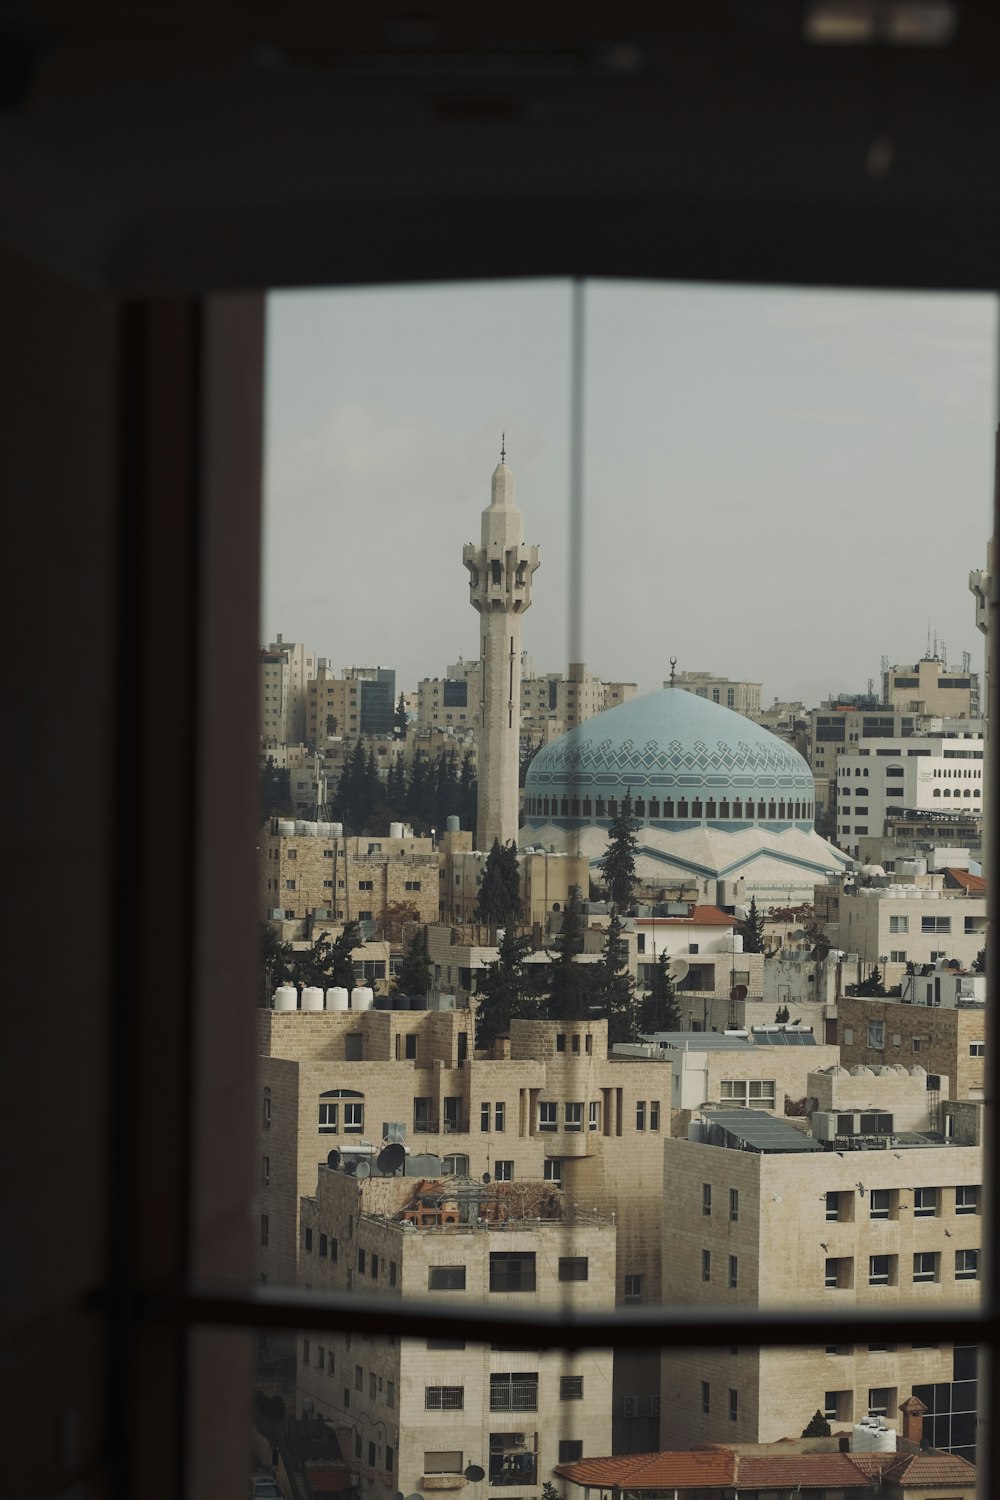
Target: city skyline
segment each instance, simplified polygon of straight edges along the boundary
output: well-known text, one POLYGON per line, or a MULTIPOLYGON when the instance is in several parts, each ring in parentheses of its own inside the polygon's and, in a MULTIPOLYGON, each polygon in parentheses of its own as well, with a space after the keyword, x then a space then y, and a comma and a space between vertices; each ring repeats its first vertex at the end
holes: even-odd
MULTIPOLYGON (((830 692, 863 691, 884 656, 901 663, 925 654, 929 630, 954 662, 968 649, 974 671, 983 664, 965 579, 984 559, 992 478, 994 298, 590 283, 586 293, 584 660, 603 679, 637 680, 642 693, 659 688, 675 655, 681 668, 762 680, 764 704, 776 697, 818 702, 830 692), (802 656, 787 660, 790 629, 802 656)), ((373 660, 396 669, 402 689, 478 653, 475 623, 467 604, 460 546, 475 535, 504 430, 517 501, 542 557, 524 648, 540 672, 567 669, 567 563, 569 287, 564 281, 379 291, 275 294, 269 307, 263 639, 301 639, 336 667, 373 660)))

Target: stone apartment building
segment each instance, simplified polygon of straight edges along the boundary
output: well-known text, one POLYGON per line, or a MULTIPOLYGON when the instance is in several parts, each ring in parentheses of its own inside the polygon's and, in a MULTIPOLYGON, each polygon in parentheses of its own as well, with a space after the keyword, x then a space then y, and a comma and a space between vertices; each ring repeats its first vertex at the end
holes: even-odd
POLYGON ((913 883, 899 884, 879 880, 869 884, 846 885, 835 902, 825 904, 829 918, 824 925, 832 946, 868 965, 900 964, 931 965, 941 960, 956 960, 962 968, 970 968, 985 943, 986 919, 986 897, 977 884, 949 883, 946 873, 915 877, 913 883))
POLYGON ((725 679, 706 672, 682 671, 673 674, 671 679, 662 683, 665 688, 671 686, 690 692, 756 720, 761 718, 760 701, 761 683, 725 679))
POLYGON ((913 812, 944 813, 959 809, 965 817, 981 817, 983 801, 983 770, 984 742, 980 731, 973 732, 967 721, 962 729, 946 735, 924 735, 895 738, 885 737, 876 744, 856 744, 840 748, 836 761, 836 836, 839 847, 856 856, 862 839, 882 834, 889 813, 913 812))
MULTIPOLYGON (((829 1308, 967 1306, 979 1298, 981 1146, 975 1105, 944 1105, 957 1123, 950 1144, 909 1130, 888 1138, 888 1149, 850 1149, 854 1131, 869 1123, 866 1114, 829 1117, 848 1134, 824 1145, 787 1122, 753 1111, 704 1111, 698 1139, 665 1140, 663 1257, 665 1297, 686 1304, 741 1307, 799 1306, 810 1316, 829 1308)), ((951 1346, 908 1342, 890 1346, 831 1345, 824 1348, 693 1350, 663 1357, 660 1444, 665 1448, 715 1441, 766 1442, 798 1437, 818 1408, 832 1424, 847 1426, 869 1415, 893 1424, 904 1398, 951 1383, 957 1363, 951 1346)), ((837 1074, 809 1086, 841 1105, 837 1074)), ((878 1080, 870 1078, 867 1103, 879 1101, 878 1080)))
POLYGON ((285 642, 279 633, 276 641, 261 649, 259 655, 259 692, 261 741, 265 746, 304 743, 306 735, 307 703, 307 685, 316 672, 316 655, 301 643, 285 642))
POLYGON ((436 922, 439 912, 440 860, 430 837, 343 837, 340 825, 302 820, 272 819, 260 835, 258 865, 259 913, 263 921, 282 911, 284 920, 304 920, 318 911, 334 921, 377 921, 380 912, 392 902, 412 903, 421 922, 436 922))
MULTIPOLYGON (((570 663, 567 675, 552 673, 536 676, 528 653, 522 653, 520 736, 522 745, 547 743, 570 728, 604 710, 637 695, 637 683, 605 682, 588 672, 582 663, 570 663)), ((448 665, 446 677, 421 679, 417 689, 417 724, 421 731, 451 726, 459 730, 469 728, 477 732, 481 724, 482 694, 482 663, 475 660, 448 665)))
MULTIPOLYGON (((299 1202, 316 1188, 316 1166, 334 1148, 367 1140, 377 1147, 388 1133, 438 1157, 442 1173, 514 1183, 539 1181, 563 1190, 567 1200, 615 1215, 617 1260, 613 1300, 624 1306, 654 1305, 661 1298, 661 1144, 670 1127, 670 1072, 658 1061, 608 1057, 606 1022, 515 1021, 491 1057, 474 1057, 471 1011, 280 1012, 261 1009, 259 1013, 258 1148, 260 1159, 258 1274, 273 1282, 291 1284, 301 1274, 299 1202)), ((621 1452, 654 1448, 659 1372, 656 1356, 638 1354, 616 1361, 614 1387, 615 1445, 621 1452)))
MULTIPOLYGON (((308 1333, 299 1338, 297 1412, 321 1414, 337 1431, 343 1453, 359 1476, 362 1500, 459 1488, 486 1480, 491 1493, 537 1497, 556 1464, 610 1451, 612 1354, 605 1350, 573 1354, 518 1350, 498 1342, 486 1347, 454 1339, 407 1340, 308 1333)), ((474 1305, 523 1313, 542 1306, 568 1304, 578 1311, 604 1311, 614 1306, 616 1243, 612 1217, 575 1206, 545 1183, 485 1184, 462 1177, 422 1180, 410 1176, 355 1178, 341 1168, 319 1165, 315 1190, 301 1203, 301 1276, 317 1290, 362 1292, 388 1297, 440 1297, 449 1307, 474 1305)))
MULTIPOLYGON (((839 1002, 838 1024, 841 1060, 847 1068, 874 1068, 894 1064, 919 1064, 930 1077, 949 1078, 954 1099, 980 1100, 984 1097, 986 1002, 947 1003, 947 992, 944 1003, 922 1000, 845 997, 839 1002)), ((938 980, 957 985, 960 977, 938 974, 938 980)))

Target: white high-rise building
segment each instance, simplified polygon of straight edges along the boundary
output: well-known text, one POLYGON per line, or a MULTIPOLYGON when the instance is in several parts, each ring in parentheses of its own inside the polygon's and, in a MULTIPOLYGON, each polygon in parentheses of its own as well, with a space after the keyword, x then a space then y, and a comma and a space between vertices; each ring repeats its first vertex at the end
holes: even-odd
POLYGON ((495 838, 505 843, 518 839, 518 763, 521 692, 521 616, 531 603, 531 576, 539 564, 538 547, 524 544, 522 516, 513 499, 513 477, 501 450, 501 462, 493 472, 490 505, 483 511, 480 546, 470 543, 463 548, 463 561, 470 573, 470 602, 480 615, 481 709, 477 838, 478 848, 489 850, 495 838))

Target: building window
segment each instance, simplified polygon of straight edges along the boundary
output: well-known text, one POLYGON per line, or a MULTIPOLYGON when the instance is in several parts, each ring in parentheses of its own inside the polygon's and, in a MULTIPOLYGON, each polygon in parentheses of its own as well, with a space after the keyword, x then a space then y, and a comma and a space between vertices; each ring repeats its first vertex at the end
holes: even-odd
POLYGON ((914 1282, 936 1282, 939 1278, 938 1273, 939 1255, 935 1252, 918 1252, 913 1254, 913 1273, 912 1278, 914 1282))
POLYGON ((425 1390, 425 1410, 464 1410, 464 1387, 458 1386, 427 1386, 425 1390))
POLYGON ((704 1380, 700 1382, 700 1404, 702 1414, 710 1414, 710 1383, 704 1380))
POLYGON ((561 1190, 563 1186, 563 1160, 556 1158, 547 1158, 543 1164, 543 1180, 549 1182, 561 1190))
POLYGON ((890 934, 908 934, 908 916, 902 915, 891 915, 889 919, 889 928, 890 934))
POLYGON ((491 1113, 490 1103, 485 1101, 481 1103, 480 1112, 480 1125, 481 1131, 486 1132, 490 1131, 491 1113))
POLYGON ((339 1105, 335 1103, 326 1103, 320 1102, 318 1109, 318 1124, 320 1133, 336 1133, 338 1129, 339 1105))
POLYGON ((434 1112, 434 1100, 430 1097, 415 1097, 414 1102, 414 1133, 425 1133, 436 1132, 437 1122, 434 1112))
POLYGON ((773 1108, 776 1100, 776 1084, 774 1080, 723 1080, 720 1085, 720 1098, 725 1101, 732 1101, 739 1104, 751 1104, 764 1108, 773 1108))
POLYGON ((734 1188, 730 1188, 729 1193, 729 1218, 731 1222, 737 1222, 739 1218, 739 1190, 734 1188))
POLYGON ((896 1256, 879 1254, 869 1256, 869 1285, 873 1286, 882 1285, 892 1285, 896 1284, 895 1268, 896 1256))
POLYGON ((442 1161, 442 1171, 444 1175, 463 1176, 468 1176, 470 1169, 470 1158, 464 1154, 451 1154, 444 1157, 442 1161))
POLYGON ((364 1384, 364 1377, 362 1365, 356 1365, 355 1370, 355 1377, 354 1386, 356 1391, 363 1392, 364 1384))
POLYGON ((497 1182, 506 1182, 513 1181, 514 1177, 514 1164, 512 1160, 497 1160, 494 1164, 494 1177, 497 1182))
POLYGON ((559 1126, 557 1117, 558 1107, 556 1103, 551 1101, 540 1101, 539 1106, 539 1131, 546 1132, 555 1132, 559 1126))
POLYGON ((649 1110, 649 1127, 651 1131, 658 1131, 660 1128, 660 1103, 658 1100, 650 1101, 649 1110))
POLYGON ((853 1261, 846 1257, 827 1257, 825 1261, 825 1287, 830 1288, 843 1289, 851 1287, 852 1281, 853 1261))
POLYGON ((589 1270, 589 1257, 560 1257, 558 1263, 558 1281, 587 1281, 589 1270))
POLYGON ((262 1156, 261 1179, 261 1185, 266 1188, 269 1184, 270 1168, 270 1161, 268 1155, 262 1156))
POLYGON ((357 1252, 357 1269, 360 1274, 364 1274, 366 1267, 366 1252, 363 1248, 359 1248, 357 1252))
POLYGON ((955 1211, 957 1215, 979 1214, 979 1187, 975 1185, 956 1186, 955 1193, 955 1211))
POLYGON ((728 1413, 730 1422, 737 1422, 739 1413, 738 1410, 738 1391, 733 1388, 729 1388, 728 1393, 728 1413))
POLYGON ((462 1265, 449 1265, 447 1266, 431 1266, 428 1270, 428 1290, 463 1290, 466 1286, 466 1267, 462 1265))
POLYGON ((567 1102, 564 1107, 564 1130, 569 1131, 581 1131, 583 1127, 583 1102, 567 1102))
POLYGON ((630 1273, 625 1275, 623 1284, 624 1298, 626 1302, 636 1302, 642 1299, 642 1285, 643 1279, 642 1274, 630 1273))
POLYGON ((970 1057, 980 1058, 985 1056, 985 1043, 982 1041, 974 1041, 969 1044, 969 1053, 970 1057))
POLYGON ((490 1375, 490 1411, 529 1411, 533 1412, 538 1410, 538 1374, 534 1372, 516 1372, 490 1375))
POLYGON ((736 1289, 738 1285, 738 1257, 731 1255, 728 1258, 728 1283, 730 1289, 736 1289))
POLYGON ((494 1118, 494 1128, 496 1132, 502 1133, 505 1129, 505 1104, 501 1101, 495 1103, 494 1118))
POLYGON ((560 1376, 560 1387, 559 1392, 560 1400, 578 1400, 583 1398, 584 1391, 583 1387, 584 1377, 580 1375, 560 1376))
POLYGON ((536 1258, 533 1252, 510 1251, 490 1252, 489 1291, 499 1293, 519 1293, 534 1292, 536 1288, 536 1258))
MULTIPOLYGON (((588 1107, 588 1129, 596 1132, 599 1128, 599 1105, 597 1101, 590 1101, 588 1107)), ((588 1036, 588 1042, 592 1039, 588 1036)))
POLYGON ((264 1090, 262 1105, 262 1123, 264 1128, 270 1128, 272 1117, 272 1105, 270 1088, 264 1090))
POLYGON ((979 1274, 979 1251, 975 1248, 955 1251, 955 1280, 978 1280, 979 1274))
POLYGON ((868 1397, 868 1416, 873 1417, 886 1417, 890 1409, 890 1404, 894 1405, 894 1391, 890 1388, 869 1388, 868 1397))
POLYGON ((871 1189, 869 1197, 869 1218, 874 1219, 888 1219, 895 1216, 892 1212, 892 1202, 893 1194, 891 1189, 871 1189))
POLYGON ((269 1216, 265 1214, 261 1214, 260 1219, 260 1243, 262 1247, 267 1247, 269 1242, 269 1216))
POLYGON ((938 1189, 934 1187, 922 1187, 914 1189, 913 1206, 914 1216, 922 1216, 927 1217, 936 1216, 938 1212, 939 1194, 938 1189))
POLYGON ((710 1216, 712 1209, 712 1188, 711 1184, 704 1183, 702 1186, 702 1212, 703 1216, 710 1216))
POLYGON ((363 1130, 364 1118, 364 1108, 363 1104, 344 1102, 344 1133, 359 1133, 363 1130))
POLYGON ((645 1131, 645 1113, 646 1107, 644 1101, 636 1101, 636 1127, 637 1131, 645 1131))
POLYGON ((926 934, 947 934, 951 932, 951 916, 921 916, 921 933, 926 934))
POLYGON ((318 1253, 321 1258, 328 1258, 329 1242, 327 1234, 321 1232, 319 1235, 319 1249, 318 1253))
POLYGON ((701 1278, 702 1282, 710 1282, 711 1278, 711 1252, 707 1249, 701 1249, 701 1278))
POLYGON ((559 1463, 568 1463, 578 1461, 583 1455, 583 1441, 575 1440, 559 1440, 558 1459, 559 1463))
POLYGON ((463 1469, 463 1453, 459 1451, 424 1451, 423 1474, 460 1474, 463 1469))
POLYGON ((885 1026, 883 1021, 868 1022, 867 1031, 867 1044, 870 1049, 884 1050, 885 1042, 885 1026))

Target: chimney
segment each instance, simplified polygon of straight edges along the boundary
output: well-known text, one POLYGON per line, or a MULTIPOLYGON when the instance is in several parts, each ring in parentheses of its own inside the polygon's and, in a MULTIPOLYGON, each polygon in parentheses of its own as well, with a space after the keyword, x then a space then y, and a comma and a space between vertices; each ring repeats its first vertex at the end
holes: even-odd
POLYGON ((901 1404, 899 1409, 902 1415, 901 1434, 902 1438, 919 1448, 923 1435, 923 1418, 928 1409, 924 1403, 913 1394, 901 1404))

